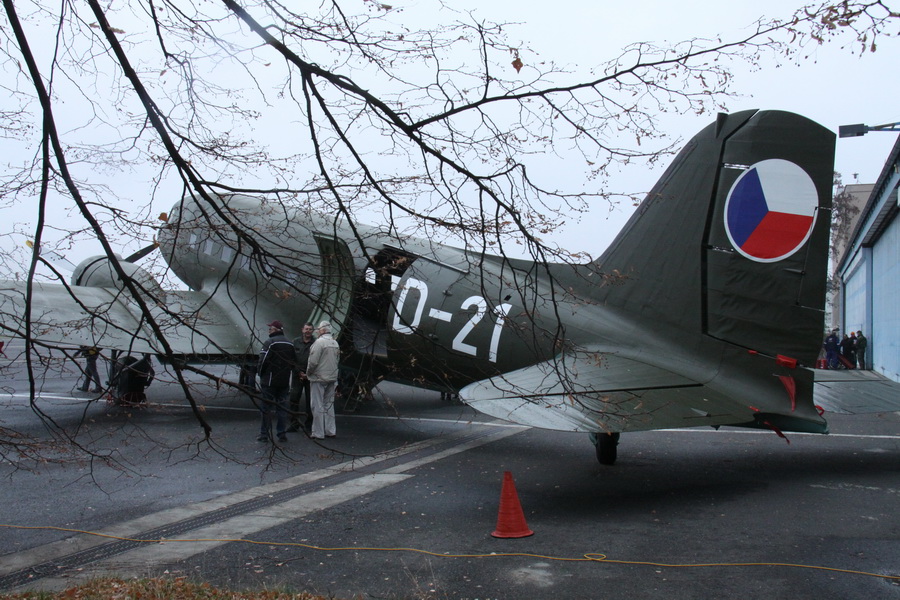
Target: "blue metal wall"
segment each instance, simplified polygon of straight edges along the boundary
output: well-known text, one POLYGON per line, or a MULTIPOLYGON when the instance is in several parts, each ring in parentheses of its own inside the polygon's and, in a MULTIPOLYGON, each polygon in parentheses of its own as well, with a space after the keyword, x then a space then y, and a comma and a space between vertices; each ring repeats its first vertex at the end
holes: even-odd
POLYGON ((848 272, 844 275, 843 314, 843 327, 841 334, 862 330, 868 337, 869 329, 869 324, 867 320, 870 301, 870 281, 869 274, 871 270, 871 252, 860 252, 848 272))
POLYGON ((880 238, 872 249, 872 266, 876 279, 872 288, 872 318, 875 330, 871 331, 870 340, 871 356, 870 361, 876 370, 893 380, 900 381, 900 219, 895 218, 891 224, 880 238))
POLYGON ((868 339, 867 366, 896 381, 900 381, 900 201, 897 196, 900 185, 900 138, 899 136, 851 236, 850 243, 838 267, 841 280, 841 333, 862 330, 868 339))

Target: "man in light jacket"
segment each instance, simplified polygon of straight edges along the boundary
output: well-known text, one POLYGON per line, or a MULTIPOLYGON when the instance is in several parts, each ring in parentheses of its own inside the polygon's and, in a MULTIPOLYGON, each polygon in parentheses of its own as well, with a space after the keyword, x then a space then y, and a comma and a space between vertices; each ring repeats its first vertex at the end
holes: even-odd
POLYGON ((333 338, 331 334, 331 325, 329 321, 322 321, 317 328, 318 337, 310 349, 306 373, 310 385, 313 420, 311 436, 314 440, 326 437, 335 437, 336 432, 334 406, 334 402, 339 370, 339 345, 333 338))

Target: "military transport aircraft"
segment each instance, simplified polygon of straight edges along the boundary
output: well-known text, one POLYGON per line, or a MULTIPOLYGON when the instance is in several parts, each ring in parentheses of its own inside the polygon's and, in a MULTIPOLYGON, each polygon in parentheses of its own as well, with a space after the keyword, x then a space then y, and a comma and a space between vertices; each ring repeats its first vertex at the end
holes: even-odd
MULTIPOLYGON (((31 297, 31 337, 44 343, 69 346, 90 345, 193 361, 244 361, 257 353, 266 322, 282 320, 289 336, 298 335, 304 322, 330 319, 339 335, 345 369, 363 374, 371 384, 386 379, 434 389, 459 391, 460 399, 482 413, 529 426, 592 433, 601 463, 613 463, 620 432, 677 427, 735 425, 783 431, 827 432, 826 422, 814 403, 814 365, 822 343, 835 135, 807 118, 785 112, 752 110, 720 116, 686 145, 603 256, 587 265, 553 264, 505 258, 396 235, 284 206, 270 198, 230 195, 178 200, 157 236, 162 256, 190 291, 167 291, 132 259, 117 260, 148 308, 155 328, 106 256, 85 260, 74 270, 70 286, 35 284, 31 297)), ((23 335, 25 286, 20 282, 0 283, 0 306, 8 332, 23 335)))

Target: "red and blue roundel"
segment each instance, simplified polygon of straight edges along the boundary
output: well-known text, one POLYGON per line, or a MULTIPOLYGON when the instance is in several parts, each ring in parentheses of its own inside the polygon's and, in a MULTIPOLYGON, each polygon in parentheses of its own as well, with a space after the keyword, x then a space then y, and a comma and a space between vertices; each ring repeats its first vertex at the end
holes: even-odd
POLYGON ((769 159, 755 164, 745 171, 734 183, 725 202, 725 227, 729 240, 739 253, 752 260, 760 262, 775 262, 791 256, 807 241, 814 227, 818 197, 814 183, 804 170, 792 162, 780 159, 769 159))

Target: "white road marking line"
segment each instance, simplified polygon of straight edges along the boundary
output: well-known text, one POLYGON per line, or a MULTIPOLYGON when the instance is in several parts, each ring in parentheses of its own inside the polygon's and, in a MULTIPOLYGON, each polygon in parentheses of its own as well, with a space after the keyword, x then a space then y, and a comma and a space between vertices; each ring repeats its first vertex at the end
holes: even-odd
MULTIPOLYGON (((241 539, 319 510, 331 507, 414 477, 404 472, 515 434, 528 429, 519 427, 493 431, 476 439, 465 441, 435 454, 384 469, 378 472, 362 474, 348 481, 299 496, 295 498, 194 530, 161 543, 145 545, 85 567, 76 574, 67 573, 65 577, 41 579, 40 587, 45 590, 66 588, 77 581, 104 574, 117 574, 125 576, 145 574, 148 565, 183 560, 233 540, 241 539), (170 543, 176 540, 207 540, 203 541, 170 543)), ((406 446, 343 466, 329 467, 208 501, 166 510, 112 526, 97 532, 107 536, 131 538, 145 531, 207 513, 217 509, 327 477, 342 471, 351 471, 363 464, 372 464, 400 456, 447 440, 449 436, 441 436, 406 446)), ((109 538, 80 534, 72 537, 0 558, 0 574, 6 574, 66 556, 73 553, 109 542, 109 538)), ((467 438, 470 432, 464 429, 449 437, 467 438)))
POLYGON ((146 571, 148 565, 165 564, 187 559, 195 555, 274 527, 376 491, 410 478, 414 475, 377 473, 364 475, 347 482, 303 495, 285 502, 268 507, 256 512, 237 516, 230 519, 188 532, 183 535, 166 540, 161 543, 144 545, 89 567, 93 572, 120 573, 125 570, 140 574, 146 571))
MULTIPOLYGON (((774 435, 772 431, 765 430, 739 429, 730 429, 719 431, 713 429, 697 428, 687 428, 679 429, 672 428, 655 430, 661 432, 684 433, 725 434, 754 435, 774 435)), ((876 434, 849 434, 833 433, 825 434, 802 432, 795 432, 785 431, 784 434, 789 437, 798 436, 803 436, 825 438, 846 438, 869 439, 879 439, 900 440, 900 435, 876 434)))
MULTIPOLYGON (((92 402, 97 400, 99 397, 94 395, 88 396, 59 395, 55 394, 43 394, 39 392, 35 399, 36 400, 46 399, 49 400, 76 400, 84 402, 92 402)), ((17 393, 15 394, 0 394, 0 398, 12 398, 29 399, 31 398, 30 394, 17 393)))

